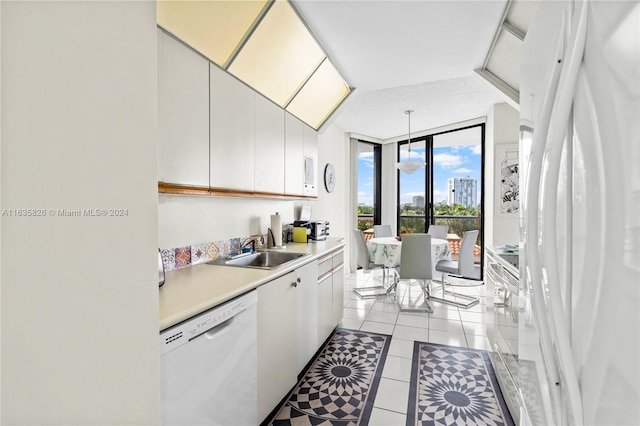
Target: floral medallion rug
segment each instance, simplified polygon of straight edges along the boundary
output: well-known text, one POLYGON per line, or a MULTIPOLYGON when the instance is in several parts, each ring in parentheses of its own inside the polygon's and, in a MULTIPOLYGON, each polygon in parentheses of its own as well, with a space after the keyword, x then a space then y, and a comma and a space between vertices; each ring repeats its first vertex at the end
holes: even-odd
POLYGON ((375 333, 338 328, 327 341, 301 376, 300 380, 275 413, 265 424, 274 425, 364 425, 368 424, 387 353, 391 340, 391 336, 375 333))
POLYGON ((420 342, 414 342, 414 348, 406 425, 515 425, 505 403, 487 352, 483 350, 420 342))

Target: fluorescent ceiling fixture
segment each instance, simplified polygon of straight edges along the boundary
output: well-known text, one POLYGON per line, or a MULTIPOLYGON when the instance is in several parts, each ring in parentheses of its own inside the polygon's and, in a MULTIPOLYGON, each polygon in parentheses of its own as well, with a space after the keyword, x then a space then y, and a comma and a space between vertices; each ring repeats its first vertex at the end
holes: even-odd
POLYGON ((321 63, 326 55, 293 8, 286 0, 277 0, 268 11, 227 69, 231 73, 250 86, 279 105, 284 108, 321 63))
POLYGON ((520 58, 522 46, 522 41, 510 32, 503 29, 500 33, 490 58, 486 66, 487 69, 511 87, 517 91, 519 90, 520 70, 520 58))
POLYGON ((297 94, 287 107, 286 110, 293 114, 312 127, 317 130, 322 124, 347 96, 351 90, 342 78, 329 59, 326 59, 297 94))
POLYGON ((233 1, 227 0, 205 1, 181 0, 157 0, 157 24, 220 66, 225 67, 228 61, 236 51, 263 12, 270 1, 266 0, 254 1, 233 1))

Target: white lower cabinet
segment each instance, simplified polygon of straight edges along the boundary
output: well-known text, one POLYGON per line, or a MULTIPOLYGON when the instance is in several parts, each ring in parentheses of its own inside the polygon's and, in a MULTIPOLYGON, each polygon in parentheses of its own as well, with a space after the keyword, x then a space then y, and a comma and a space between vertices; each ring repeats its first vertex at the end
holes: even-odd
POLYGON ((258 309, 257 313, 258 321, 258 418, 261 422, 271 412, 297 381, 298 368, 297 341, 297 297, 298 275, 293 271, 258 288, 258 309))
POLYGON ((318 263, 315 261, 301 267, 296 270, 298 282, 297 291, 297 332, 298 360, 297 365, 298 369, 298 373, 301 372, 317 350, 318 320, 318 286, 316 285, 318 270, 318 263))
POLYGON ((344 266, 343 261, 344 249, 335 250, 316 261, 312 261, 283 276, 257 288, 258 302, 258 420, 263 421, 297 382, 297 377, 342 318, 343 308, 344 266))
POLYGON ((318 278, 318 321, 317 346, 319 347, 326 339, 328 337, 335 326, 332 321, 332 299, 333 295, 332 290, 332 280, 331 271, 318 278))
POLYGON ((344 312, 344 261, 343 259, 344 251, 341 250, 338 254, 335 254, 332 258, 332 323, 334 327, 341 322, 344 312))
POLYGON ((318 347, 324 342, 341 320, 343 315, 344 295, 344 250, 340 249, 329 254, 318 261, 318 347))

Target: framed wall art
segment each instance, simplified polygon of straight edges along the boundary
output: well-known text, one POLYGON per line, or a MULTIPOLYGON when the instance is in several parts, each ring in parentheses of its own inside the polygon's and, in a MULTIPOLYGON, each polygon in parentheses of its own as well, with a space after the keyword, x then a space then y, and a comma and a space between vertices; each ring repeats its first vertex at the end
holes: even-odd
POLYGON ((498 213, 503 214, 515 214, 519 212, 520 204, 519 154, 517 142, 512 144, 500 144, 496 145, 496 151, 495 164, 497 171, 497 185, 498 213))

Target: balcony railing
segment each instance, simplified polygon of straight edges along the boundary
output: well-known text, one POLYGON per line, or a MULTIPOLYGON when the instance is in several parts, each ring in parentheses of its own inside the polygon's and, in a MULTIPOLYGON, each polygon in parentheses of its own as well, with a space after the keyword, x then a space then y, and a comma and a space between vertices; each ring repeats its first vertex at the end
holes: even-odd
MULTIPOLYGON (((448 239, 454 260, 457 258, 463 233, 466 231, 480 229, 481 222, 480 216, 434 215, 436 225, 447 225, 449 229, 448 239)), ((425 232, 425 220, 424 216, 400 215, 400 232, 404 232, 409 231, 413 233, 420 233, 425 232)), ((363 231, 366 239, 373 237, 373 215, 362 214, 358 216, 358 228, 363 231)), ((476 262, 480 262, 480 249, 482 244, 481 235, 479 234, 474 253, 476 258, 476 262)))

